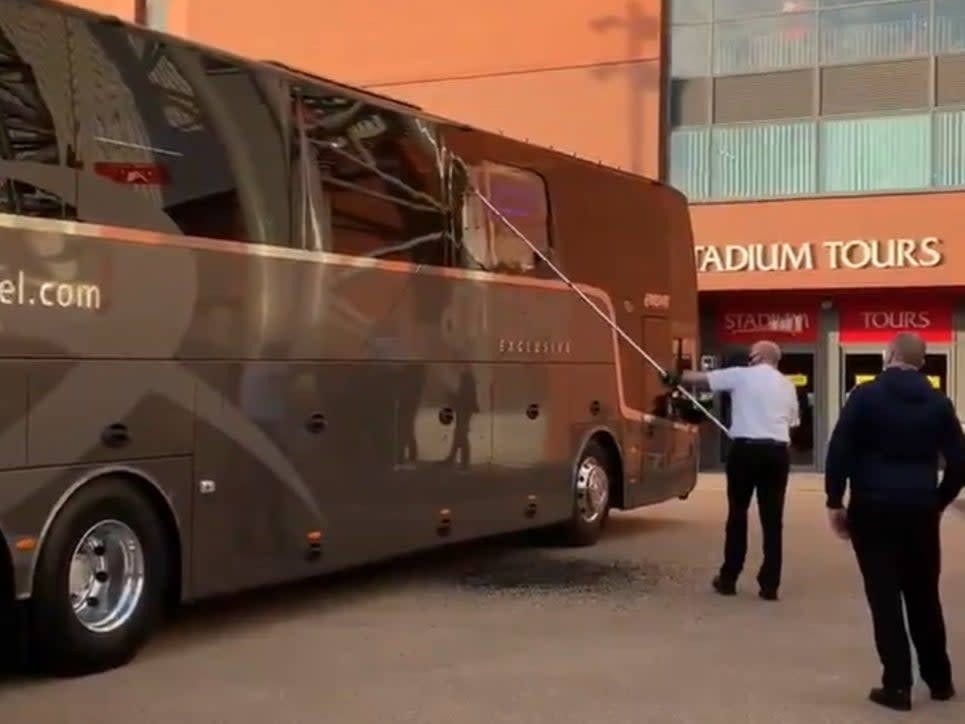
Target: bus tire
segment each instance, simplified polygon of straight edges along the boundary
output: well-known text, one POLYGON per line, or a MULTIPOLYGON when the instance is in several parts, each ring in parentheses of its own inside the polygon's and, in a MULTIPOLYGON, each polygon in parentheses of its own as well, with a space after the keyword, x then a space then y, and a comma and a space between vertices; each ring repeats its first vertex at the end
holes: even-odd
POLYGON ((129 663, 158 627, 164 613, 166 591, 171 579, 172 564, 165 543, 165 530, 149 502, 129 481, 107 476, 81 488, 56 515, 39 555, 29 613, 31 662, 40 672, 60 676, 78 676, 109 670, 129 663))
POLYGON ((564 545, 577 547, 594 545, 599 539, 609 514, 615 466, 610 454, 601 444, 594 440, 590 440, 583 449, 576 467, 572 487, 574 499, 571 519, 559 527, 556 538, 564 545))

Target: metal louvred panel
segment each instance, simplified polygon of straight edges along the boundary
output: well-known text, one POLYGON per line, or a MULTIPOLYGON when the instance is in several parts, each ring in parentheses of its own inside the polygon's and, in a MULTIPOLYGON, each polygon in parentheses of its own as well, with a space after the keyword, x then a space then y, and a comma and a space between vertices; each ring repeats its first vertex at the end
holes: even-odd
POLYGON ((712 132, 711 153, 711 195, 716 198, 752 198, 812 194, 815 189, 815 129, 813 121, 794 122, 714 128, 712 132))
POLYGON ((931 115, 924 113, 875 118, 828 119, 820 121, 819 146, 821 171, 819 192, 864 192, 927 188, 931 182, 931 115))
POLYGON ((869 113, 893 110, 907 110, 929 107, 929 77, 930 67, 927 58, 901 61, 832 67, 821 69, 821 114, 828 115, 851 113, 869 113))
POLYGON ((709 123, 711 119, 710 99, 711 79, 707 78, 695 78, 691 79, 676 79, 672 81, 670 92, 670 114, 672 126, 691 126, 709 123))
POLYGON ((710 127, 701 128, 682 128, 673 130, 670 137, 669 176, 671 184, 685 194, 690 200, 707 199, 710 193, 710 127))
POLYGON ((965 103, 965 54, 949 56, 941 56, 936 59, 936 106, 949 105, 965 103))
POLYGON ((730 123, 747 121, 805 117, 812 115, 814 108, 814 70, 798 70, 794 71, 717 78, 714 83, 714 122, 719 123, 730 123))
POLYGON ((939 187, 965 187, 965 110, 955 110, 953 111, 940 111, 934 114, 933 123, 934 170, 932 184, 939 187))

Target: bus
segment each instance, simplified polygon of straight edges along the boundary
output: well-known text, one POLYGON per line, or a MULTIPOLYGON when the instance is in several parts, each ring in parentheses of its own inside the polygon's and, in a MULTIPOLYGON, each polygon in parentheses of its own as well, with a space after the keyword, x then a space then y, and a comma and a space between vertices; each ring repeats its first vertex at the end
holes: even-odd
POLYGON ((529 529, 544 529, 567 545, 595 543, 610 512, 686 497, 695 486, 699 409, 668 395, 657 373, 613 331, 616 323, 667 369, 697 359, 696 273, 686 199, 667 185, 428 114, 415 107, 267 61, 251 61, 50 0, 4 0, 0 5, 0 484, 0 582, 5 626, 25 643, 31 666, 55 675, 80 675, 129 663, 174 605, 305 578, 445 544, 529 529), (556 276, 547 260, 564 272, 608 318, 599 315, 556 276))

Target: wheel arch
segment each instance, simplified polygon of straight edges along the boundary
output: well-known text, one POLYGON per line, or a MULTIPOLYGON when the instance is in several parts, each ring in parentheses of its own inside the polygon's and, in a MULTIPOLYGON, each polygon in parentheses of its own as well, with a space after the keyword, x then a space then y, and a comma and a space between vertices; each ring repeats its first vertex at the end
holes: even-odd
POLYGON ((576 468, 579 464, 579 458, 588 444, 595 443, 599 445, 607 452, 611 464, 614 468, 610 472, 612 484, 609 494, 611 507, 619 509, 623 508, 625 499, 625 483, 622 451, 617 438, 611 430, 605 427, 598 427, 590 430, 585 434, 574 462, 574 479, 576 468))
POLYGON ((165 594, 167 607, 172 608, 180 602, 183 582, 182 526, 173 506, 158 481, 144 471, 128 466, 112 466, 97 469, 79 479, 64 492, 53 507, 46 520, 38 538, 37 551, 32 561, 26 586, 29 595, 33 593, 37 565, 51 528, 66 504, 90 484, 109 478, 120 479, 130 483, 149 504, 164 528, 165 545, 169 556, 172 574, 165 594))

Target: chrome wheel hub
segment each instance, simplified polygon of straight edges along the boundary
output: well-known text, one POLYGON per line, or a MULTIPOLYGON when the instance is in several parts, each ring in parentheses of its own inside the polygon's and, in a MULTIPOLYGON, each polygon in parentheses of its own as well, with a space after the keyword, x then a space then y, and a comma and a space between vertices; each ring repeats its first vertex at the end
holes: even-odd
POLYGON ((591 523, 595 522, 606 513, 609 497, 609 478, 606 470, 594 457, 588 457, 582 461, 577 472, 576 486, 578 511, 585 521, 591 523))
POLYGON ((116 520, 107 520, 94 525, 82 537, 73 554, 70 565, 68 591, 72 608, 79 622, 88 630, 95 633, 107 633, 124 625, 136 610, 143 594, 145 578, 145 567, 143 549, 137 536, 129 526, 116 520))

